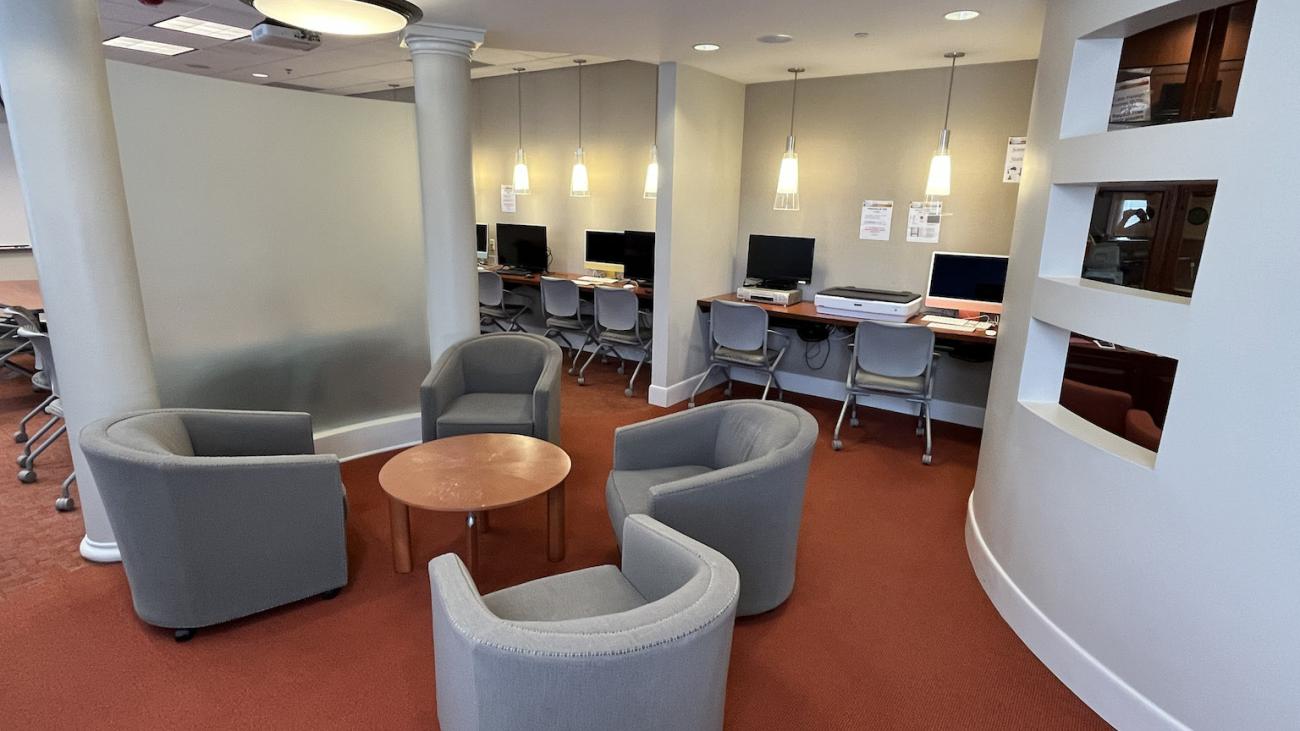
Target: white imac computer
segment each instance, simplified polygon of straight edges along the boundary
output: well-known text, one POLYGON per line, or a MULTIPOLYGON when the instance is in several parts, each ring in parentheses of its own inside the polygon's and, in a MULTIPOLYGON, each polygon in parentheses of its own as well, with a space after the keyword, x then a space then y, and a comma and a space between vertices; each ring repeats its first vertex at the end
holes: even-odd
POLYGON ((608 273, 614 275, 620 275, 624 272, 625 260, 625 236, 623 231, 604 231, 586 230, 584 268, 608 273))
POLYGON ((489 254, 487 225, 479 222, 476 226, 476 253, 479 264, 487 263, 489 254))
POLYGON ((933 252, 925 307, 932 309, 948 308, 958 310, 958 317, 975 317, 982 313, 1001 315, 1003 308, 1003 298, 1008 266, 1008 256, 949 252, 933 252))

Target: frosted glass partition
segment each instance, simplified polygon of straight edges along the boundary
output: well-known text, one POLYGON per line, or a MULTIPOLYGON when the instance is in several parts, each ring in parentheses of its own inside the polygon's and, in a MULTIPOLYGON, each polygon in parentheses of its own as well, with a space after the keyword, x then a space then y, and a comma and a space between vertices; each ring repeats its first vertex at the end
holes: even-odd
POLYGON ((110 62, 110 78, 134 237, 161 395, 166 406, 302 410, 312 413, 317 431, 418 410, 418 385, 428 369, 413 107, 402 105, 254 86, 110 62))

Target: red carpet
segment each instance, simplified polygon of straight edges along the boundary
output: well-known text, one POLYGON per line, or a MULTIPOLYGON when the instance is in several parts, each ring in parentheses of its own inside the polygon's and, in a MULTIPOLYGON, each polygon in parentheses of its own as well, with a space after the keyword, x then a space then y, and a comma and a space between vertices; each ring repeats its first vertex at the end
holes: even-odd
MULTIPOLYGON (((0 728, 436 728, 429 590, 424 565, 433 555, 462 549, 462 519, 412 512, 416 572, 397 576, 391 566, 386 506, 375 477, 386 456, 362 459, 343 466, 352 509, 348 526, 351 584, 333 601, 311 600, 200 633, 187 645, 135 619, 121 566, 89 565, 75 556, 82 532, 79 514, 55 515, 51 504, 70 460, 65 446, 48 452, 37 485, 19 485, 12 471, 0 477, 0 653, 6 670, 0 684, 0 728)), ((844 453, 829 450, 836 405, 818 399, 797 399, 817 416, 823 428, 809 481, 794 595, 781 609, 736 623, 725 721, 729 729, 988 728, 1106 728, 1105 724, 1041 665, 1001 620, 973 576, 964 545, 964 513, 978 453, 979 432, 939 423, 933 467, 923 467, 909 417, 864 409, 862 428, 846 432, 844 453)), ((575 463, 568 485, 568 554, 563 564, 549 564, 545 557, 545 507, 542 499, 492 514, 491 531, 481 540, 480 588, 487 591, 549 574, 618 560, 604 505, 603 484, 611 462, 613 428, 664 413, 640 400, 626 399, 612 366, 591 369, 585 389, 565 379, 563 440, 575 463)), ((8 429, 38 398, 19 380, 0 381, 0 421, 8 429)), ((0 465, 12 465, 17 446, 0 438, 0 465)))

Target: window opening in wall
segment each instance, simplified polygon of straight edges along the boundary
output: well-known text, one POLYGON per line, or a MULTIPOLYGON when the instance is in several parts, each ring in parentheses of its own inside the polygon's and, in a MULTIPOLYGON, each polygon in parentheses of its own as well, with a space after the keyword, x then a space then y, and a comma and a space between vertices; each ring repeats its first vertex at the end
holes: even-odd
POLYGON ((1158 451, 1178 363, 1175 359, 1073 333, 1070 339, 1060 397, 1061 405, 1096 426, 1152 451, 1158 451))
POLYGON ((1251 0, 1222 6, 1155 27, 1124 39, 1110 118, 1110 130, 1232 116, 1234 109, 1256 4, 1251 0))
POLYGON ((1098 186, 1086 247, 1081 277, 1089 280, 1186 297, 1191 297, 1200 263, 1217 188, 1214 181, 1165 182, 1106 184, 1098 186))

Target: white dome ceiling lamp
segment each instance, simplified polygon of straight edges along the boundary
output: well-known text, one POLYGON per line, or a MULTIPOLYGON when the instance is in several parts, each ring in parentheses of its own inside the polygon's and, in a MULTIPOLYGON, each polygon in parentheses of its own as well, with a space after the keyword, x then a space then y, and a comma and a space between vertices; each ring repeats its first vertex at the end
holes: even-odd
POLYGON ((582 143, 582 73, 583 65, 587 63, 587 59, 575 59, 574 63, 578 66, 578 145, 575 151, 574 162, 571 175, 570 197, 583 198, 590 197, 589 178, 582 143))
POLYGON ((962 58, 967 54, 959 51, 944 53, 944 57, 951 60, 950 77, 946 104, 944 125, 941 131, 938 148, 931 161, 925 193, 928 199, 950 195, 952 167, 949 145, 950 139, 949 120, 956 63, 958 59, 962 58))
POLYGON ((423 12, 418 6, 404 0, 240 0, 273 20, 303 29, 322 33, 357 36, 386 34, 400 31, 423 18, 423 12))
POLYGON ((795 116, 797 101, 797 87, 798 75, 804 72, 805 68, 789 68, 788 72, 793 74, 790 128, 785 152, 781 160, 774 204, 774 211, 798 211, 800 207, 799 194, 799 177, 798 158, 795 148, 795 116))
POLYGON ((526 69, 522 67, 514 67, 517 84, 517 106, 518 144, 515 165, 513 171, 513 187, 515 195, 528 195, 530 191, 530 178, 525 153, 522 142, 522 74, 526 69))

